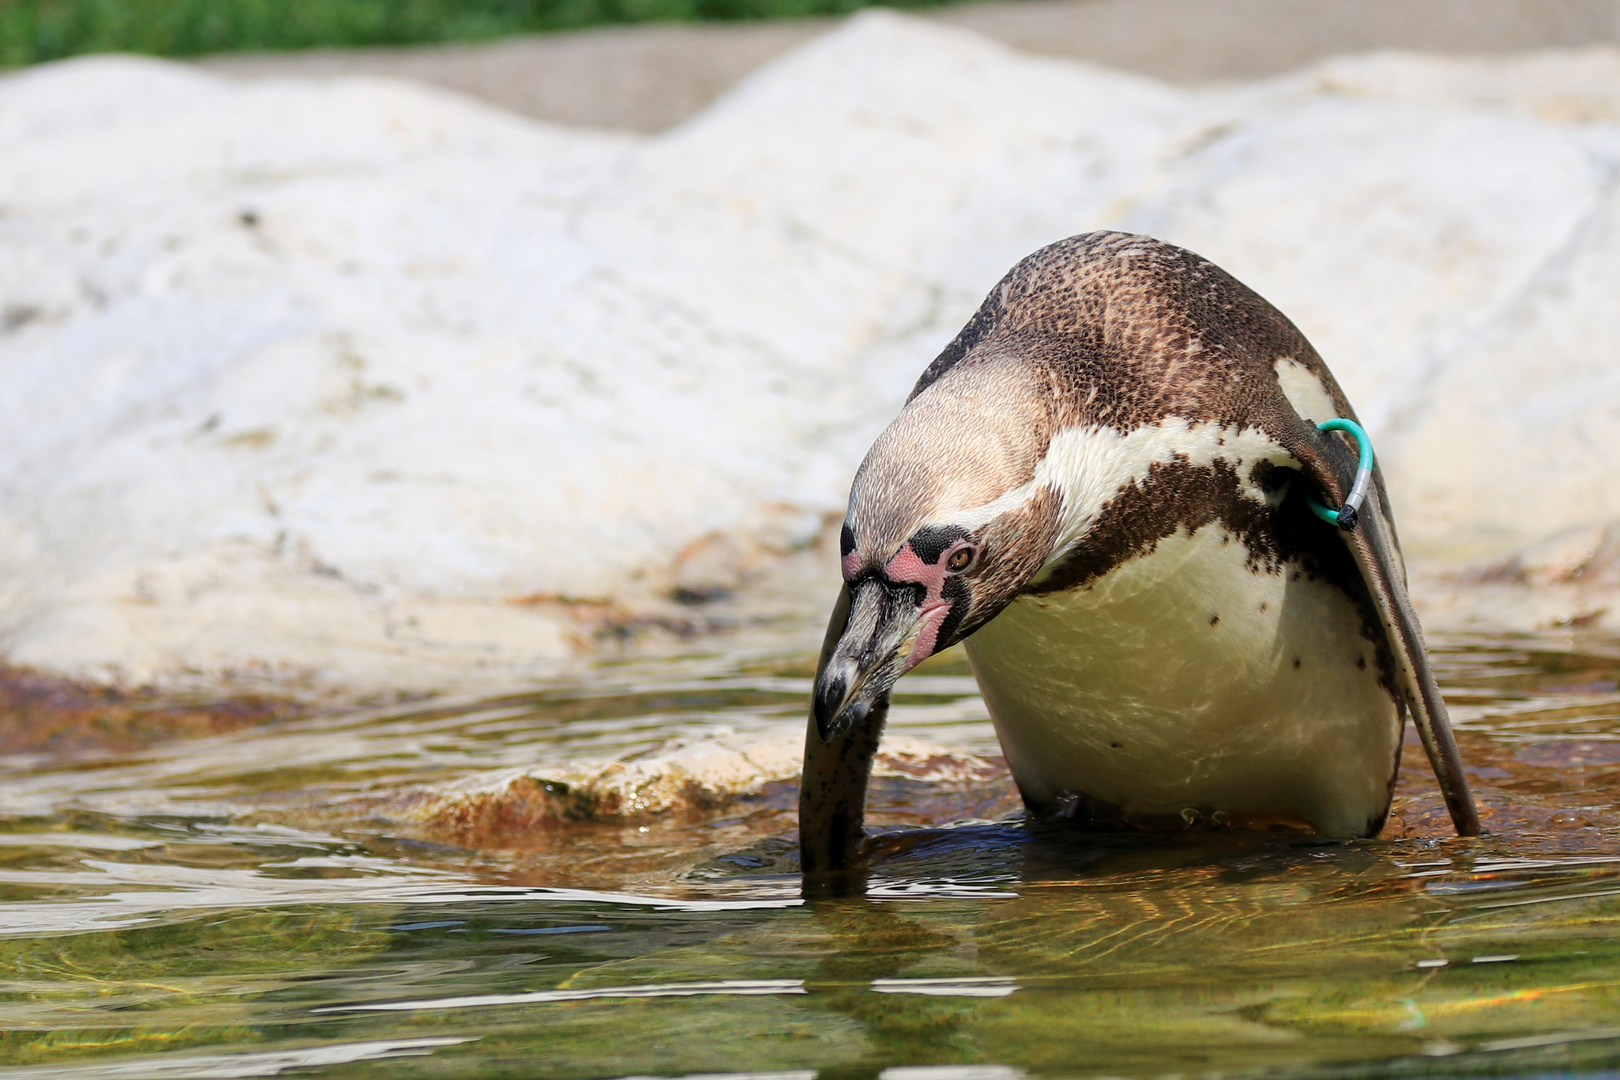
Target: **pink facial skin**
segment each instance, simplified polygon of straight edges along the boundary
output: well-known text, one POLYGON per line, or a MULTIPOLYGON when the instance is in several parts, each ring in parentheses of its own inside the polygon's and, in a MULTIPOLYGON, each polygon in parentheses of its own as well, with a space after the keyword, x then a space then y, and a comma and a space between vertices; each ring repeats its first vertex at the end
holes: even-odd
POLYGON ((902 673, 909 671, 932 654, 937 644, 939 628, 950 611, 953 602, 942 597, 942 589, 946 578, 949 559, 958 550, 972 545, 961 540, 943 552, 935 564, 925 563, 907 542, 885 565, 885 574, 892 582, 924 584, 926 592, 919 613, 920 631, 902 673))

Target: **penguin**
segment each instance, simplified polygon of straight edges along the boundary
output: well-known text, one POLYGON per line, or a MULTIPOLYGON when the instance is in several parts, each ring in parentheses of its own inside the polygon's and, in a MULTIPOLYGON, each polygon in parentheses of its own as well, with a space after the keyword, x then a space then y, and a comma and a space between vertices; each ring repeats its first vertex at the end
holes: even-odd
POLYGON ((1011 268, 952 342, 923 372, 896 419, 877 438, 855 475, 840 539, 842 580, 814 678, 800 801, 801 865, 807 876, 860 865, 868 777, 896 680, 927 658, 961 641, 1029 815, 1125 827, 1297 827, 1329 839, 1375 836, 1387 817, 1410 710, 1460 836, 1481 828, 1414 612, 1381 473, 1352 484, 1357 457, 1348 438, 1317 425, 1355 420, 1351 404, 1318 353, 1284 314, 1207 259, 1147 236, 1098 231, 1046 246, 1011 268), (1311 504, 1342 507, 1332 525, 1311 504))

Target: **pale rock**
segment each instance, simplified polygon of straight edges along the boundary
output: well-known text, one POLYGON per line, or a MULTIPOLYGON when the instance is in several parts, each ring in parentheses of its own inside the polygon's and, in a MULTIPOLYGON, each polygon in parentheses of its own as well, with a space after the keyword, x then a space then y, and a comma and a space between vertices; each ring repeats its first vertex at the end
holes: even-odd
POLYGON ((1620 631, 1620 520, 1592 522, 1565 528, 1504 558, 1489 559, 1460 569, 1431 567, 1418 580, 1415 591, 1422 599, 1422 616, 1431 624, 1495 633, 1531 632, 1552 629, 1620 631))
POLYGON ((1476 641, 1480 635, 1491 637, 1552 632, 1562 635, 1593 632, 1611 634, 1620 630, 1620 587, 1605 583, 1565 582, 1531 586, 1522 581, 1479 581, 1470 571, 1437 573, 1435 567, 1419 567, 1412 579, 1415 606, 1424 624, 1430 631, 1463 632, 1476 641))
POLYGON ((1485 313, 1464 349, 1438 368, 1415 396, 1413 418, 1392 448, 1388 475, 1402 519, 1423 544, 1464 554, 1516 547, 1571 524, 1620 517, 1620 302, 1620 176, 1610 160, 1599 198, 1581 207, 1584 213, 1511 300, 1485 313))
POLYGON ((1144 230, 1208 255, 1276 303, 1311 336, 1355 400, 1385 464, 1409 556, 1452 569, 1500 559, 1558 529, 1620 517, 1620 305, 1620 55, 1610 51, 1468 61, 1394 55, 1339 59, 1284 79, 1190 91, 1068 62, 1026 57, 964 33, 874 11, 759 72, 691 123, 654 139, 546 127, 423 86, 362 79, 231 82, 157 60, 87 57, 0 78, 0 534, 0 649, 10 662, 112 682, 261 681, 354 693, 442 688, 540 675, 593 648, 601 619, 656 624, 661 603, 756 596, 806 612, 826 604, 825 588, 772 589, 772 570, 838 520, 852 470, 915 379, 1011 263, 1046 242, 1098 227, 1144 230))
POLYGON ((1314 92, 1355 99, 1392 101, 1508 113, 1561 125, 1620 124, 1620 51, 1610 47, 1487 57, 1445 57, 1389 51, 1330 59, 1293 78, 1314 92))
POLYGON ((1481 581, 1507 581, 1538 586, 1575 583, 1620 584, 1620 521, 1572 526, 1518 552, 1512 558, 1477 569, 1474 576, 1481 581))

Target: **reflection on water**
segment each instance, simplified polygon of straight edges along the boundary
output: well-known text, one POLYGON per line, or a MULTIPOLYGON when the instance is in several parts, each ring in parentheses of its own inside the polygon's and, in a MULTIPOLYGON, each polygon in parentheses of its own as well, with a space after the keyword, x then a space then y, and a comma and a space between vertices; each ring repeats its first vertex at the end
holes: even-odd
MULTIPOLYGON (((13 756, 0 764, 0 1076, 229 1077, 293 1075, 616 1077, 722 1074, 910 1080, 1004 1080, 1021 1075, 1532 1075, 1603 1070, 1620 1062, 1620 648, 1612 640, 1452 640, 1436 656, 1491 836, 1469 842, 1451 836, 1418 746, 1409 744, 1391 826, 1381 840, 1346 844, 1240 833, 1092 834, 1023 824, 1005 776, 942 788, 894 777, 877 785, 875 820, 892 831, 864 899, 801 902, 794 866, 794 791, 779 783, 729 805, 616 825, 569 824, 463 847, 376 810, 390 797, 485 770, 645 753, 673 737, 800 730, 809 677, 807 658, 681 657, 604 667, 588 680, 520 696, 291 718, 199 738, 13 756)), ((893 722, 905 732, 987 753, 995 743, 966 670, 946 659, 902 683, 893 722)))

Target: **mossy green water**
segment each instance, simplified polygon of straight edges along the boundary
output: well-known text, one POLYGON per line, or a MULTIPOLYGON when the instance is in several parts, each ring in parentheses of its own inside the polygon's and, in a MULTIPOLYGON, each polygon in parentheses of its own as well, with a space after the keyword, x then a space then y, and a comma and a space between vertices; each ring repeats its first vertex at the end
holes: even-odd
MULTIPOLYGON (((791 819, 763 804, 711 821, 587 830, 522 850, 462 850, 394 835, 388 822, 319 817, 318 804, 345 784, 365 790, 387 772, 410 784, 523 756, 568 755, 571 723, 582 746, 630 748, 683 725, 800 723, 785 666, 650 667, 613 676, 623 684, 555 688, 498 702, 325 717, 99 760, 10 762, 0 868, 0 1068, 35 1076, 266 1075, 587 1078, 777 1073, 900 1080, 1006 1080, 1018 1076, 1437 1076, 1601 1073, 1620 1064, 1620 837, 1609 816, 1620 788, 1604 746, 1620 740, 1620 659, 1610 643, 1526 642, 1454 644, 1440 658, 1493 836, 1465 842, 1436 829, 1421 762, 1408 762, 1397 808, 1404 834, 1357 844, 1243 833, 1091 834, 1012 821, 947 824, 949 805, 917 792, 942 822, 889 847, 858 898, 802 901, 792 862, 791 819), (281 791, 267 762, 287 761, 281 791), (706 863, 680 854, 723 849, 706 863)), ((917 700, 898 699, 898 723, 935 724, 954 675, 940 667, 917 700)), ((962 725, 965 742, 982 742, 982 721, 962 725)))
MULTIPOLYGON (((1371 1073, 1454 1075, 1614 1060, 1620 1049, 1620 902, 1613 894, 1620 878, 1537 866, 1492 882, 1506 887, 1438 894, 1402 874, 1398 853, 1353 845, 1161 844, 1158 882, 1142 885, 1143 852, 969 828, 905 871, 923 871, 933 856, 1002 881, 983 890, 907 877, 887 882, 932 887, 907 900, 841 900, 758 908, 720 903, 689 908, 530 892, 444 903, 228 913, 109 933, 9 942, 7 991, 0 1004, 6 1064, 73 1063, 205 1050, 252 1054, 323 1045, 394 1045, 439 1039, 431 1054, 342 1062, 331 1074, 581 1077, 806 1070, 872 1076, 886 1068, 988 1064, 1052 1075, 1329 1074, 1348 1066, 1371 1073), (1070 856, 1087 869, 1062 881, 1023 876, 1025 866, 1070 856)), ((1444 879, 1454 886, 1474 880, 1459 868, 1444 879)))

